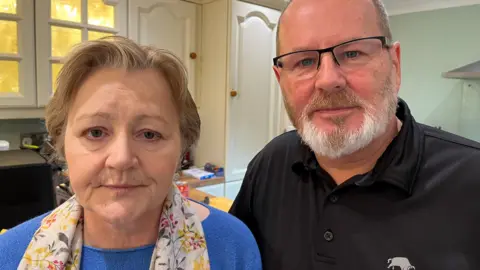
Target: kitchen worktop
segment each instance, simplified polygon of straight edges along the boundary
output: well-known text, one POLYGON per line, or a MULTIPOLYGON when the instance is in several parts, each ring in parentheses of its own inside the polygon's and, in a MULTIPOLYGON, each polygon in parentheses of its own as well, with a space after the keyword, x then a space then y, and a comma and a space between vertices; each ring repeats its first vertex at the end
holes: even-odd
POLYGON ((187 182, 190 188, 196 188, 208 186, 213 185, 221 184, 225 183, 225 178, 223 177, 216 177, 208 179, 200 180, 199 179, 185 176, 181 176, 183 177, 180 177, 180 181, 184 181, 187 182))

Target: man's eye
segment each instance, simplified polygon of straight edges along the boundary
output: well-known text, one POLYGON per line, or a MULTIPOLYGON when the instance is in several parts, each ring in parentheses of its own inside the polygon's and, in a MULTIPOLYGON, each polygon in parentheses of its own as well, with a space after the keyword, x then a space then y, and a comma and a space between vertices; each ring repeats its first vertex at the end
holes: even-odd
POLYGON ((348 58, 354 58, 358 56, 359 54, 359 52, 357 51, 348 51, 344 53, 345 57, 348 58))
POLYGON ((314 64, 314 59, 304 59, 300 61, 300 65, 306 67, 310 66, 314 64))

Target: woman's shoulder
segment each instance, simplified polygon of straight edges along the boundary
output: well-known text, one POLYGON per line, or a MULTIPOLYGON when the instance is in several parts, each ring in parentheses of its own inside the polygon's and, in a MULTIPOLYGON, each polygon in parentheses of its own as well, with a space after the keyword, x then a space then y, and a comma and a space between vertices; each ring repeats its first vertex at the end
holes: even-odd
POLYGON ((209 216, 202 222, 202 226, 205 233, 206 241, 211 263, 216 266, 211 269, 250 269, 254 270, 261 269, 261 260, 258 246, 252 233, 248 227, 241 221, 232 215, 223 211, 214 208, 209 206, 205 206, 210 210, 209 216))
POLYGON ((2 267, 2 269, 16 269, 24 253, 34 234, 39 227, 42 220, 48 213, 44 214, 31 219, 8 230, 0 236, 0 264, 2 267))

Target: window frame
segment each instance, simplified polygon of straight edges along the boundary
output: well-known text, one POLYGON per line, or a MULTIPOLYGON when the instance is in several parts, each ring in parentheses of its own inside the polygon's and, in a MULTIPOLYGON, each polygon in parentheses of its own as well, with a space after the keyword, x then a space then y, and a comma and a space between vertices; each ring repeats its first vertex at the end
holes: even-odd
POLYGON ((17 10, 16 14, 0 13, 0 20, 7 20, 17 22, 17 38, 18 50, 17 54, 10 54, 0 53, 0 60, 13 60, 19 63, 18 75, 19 83, 19 93, 0 93, 0 107, 34 107, 37 103, 35 60, 34 5, 33 1, 29 0, 17 0, 17 10))
POLYGON ((61 63, 62 57, 51 57, 51 26, 57 26, 74 28, 82 30, 82 41, 88 40, 88 30, 104 32, 109 32, 116 35, 127 36, 127 0, 103 0, 104 3, 115 7, 115 27, 113 28, 92 25, 88 24, 88 0, 81 0, 81 9, 82 11, 80 23, 51 19, 50 13, 51 7, 51 0, 35 0, 35 34, 37 42, 35 47, 36 53, 37 98, 37 107, 44 107, 48 102, 53 94, 52 79, 52 63, 61 63))

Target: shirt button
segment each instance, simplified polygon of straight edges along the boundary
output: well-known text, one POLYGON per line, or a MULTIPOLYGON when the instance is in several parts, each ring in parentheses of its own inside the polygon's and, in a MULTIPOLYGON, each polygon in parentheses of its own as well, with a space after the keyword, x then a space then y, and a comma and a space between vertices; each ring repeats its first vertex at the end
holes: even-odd
POLYGON ((330 198, 329 198, 332 203, 336 203, 338 201, 339 197, 336 195, 331 195, 330 198))
POLYGON ((332 231, 328 230, 326 231, 325 231, 324 235, 324 239, 329 242, 331 242, 333 240, 334 236, 332 231))

